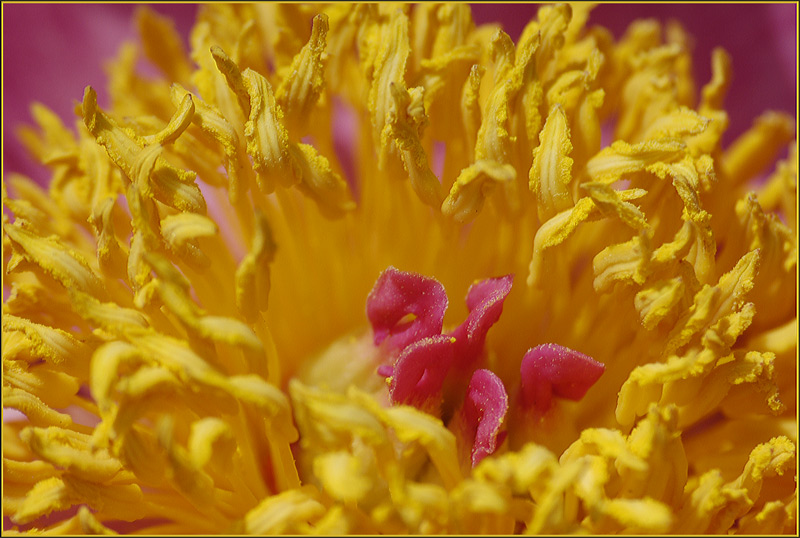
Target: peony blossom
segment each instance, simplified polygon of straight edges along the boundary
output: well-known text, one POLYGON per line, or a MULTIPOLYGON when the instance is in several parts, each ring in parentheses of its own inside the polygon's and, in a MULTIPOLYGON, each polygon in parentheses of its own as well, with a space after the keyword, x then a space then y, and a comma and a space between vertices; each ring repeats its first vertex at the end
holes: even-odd
POLYGON ((124 44, 108 64, 108 87, 86 84, 70 118, 33 103, 34 126, 19 128, 20 141, 48 174, 4 172, 3 431, 4 533, 287 534, 616 534, 793 533, 797 526, 797 120, 783 111, 766 111, 747 128, 725 104, 737 67, 720 47, 704 58, 692 54, 693 38, 679 23, 639 19, 618 35, 594 22, 590 3, 530 7, 513 38, 496 23, 478 24, 467 4, 209 4, 201 5, 187 38, 169 18, 143 5, 135 11, 137 42, 124 44), (695 62, 706 62, 707 77, 696 78, 695 62))

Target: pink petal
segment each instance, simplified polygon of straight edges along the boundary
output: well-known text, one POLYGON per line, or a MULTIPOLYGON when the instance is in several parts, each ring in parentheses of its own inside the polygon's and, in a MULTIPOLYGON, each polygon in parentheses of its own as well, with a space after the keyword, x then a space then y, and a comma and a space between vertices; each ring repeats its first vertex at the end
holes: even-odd
POLYGON ((367 316, 373 328, 375 345, 387 340, 391 348, 400 349, 420 339, 441 333, 444 315, 448 302, 444 287, 436 280, 416 273, 404 272, 390 266, 381 274, 367 299, 367 316))
POLYGON ((465 321, 451 333, 458 341, 456 357, 461 368, 467 369, 474 364, 482 351, 487 333, 493 324, 497 322, 502 312, 503 304, 512 287, 514 275, 510 274, 502 277, 486 279, 476 283, 471 286, 466 299, 467 306, 470 312, 465 321))
POLYGON ((411 405, 426 410, 430 407, 434 407, 440 403, 433 400, 441 397, 441 389, 445 378, 452 364, 454 344, 453 338, 445 335, 439 335, 418 340, 406 347, 396 361, 390 382, 390 396, 393 403, 399 403, 411 405))
POLYGON ((594 383, 598 380, 605 370, 605 366, 584 354, 556 344, 544 344, 529 350, 523 358, 521 366, 521 391, 523 405, 527 407, 533 406, 543 412, 550 408, 553 395, 575 401, 580 400, 594 383))
POLYGON ((501 380, 489 370, 482 369, 474 372, 469 384, 466 397, 460 412, 466 438, 472 441, 471 459, 473 467, 488 455, 492 454, 505 438, 505 432, 499 432, 508 409, 508 398, 506 390, 501 380))

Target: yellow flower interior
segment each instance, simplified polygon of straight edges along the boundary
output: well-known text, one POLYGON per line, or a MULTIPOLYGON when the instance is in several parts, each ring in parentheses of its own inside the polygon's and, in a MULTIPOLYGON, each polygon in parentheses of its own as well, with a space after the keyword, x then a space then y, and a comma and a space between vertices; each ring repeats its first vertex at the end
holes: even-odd
POLYGON ((22 175, 9 174, 4 184, 3 406, 25 415, 3 423, 3 507, 13 532, 91 533, 130 528, 159 533, 653 533, 792 532, 797 523, 796 445, 797 441, 797 148, 794 118, 768 111, 728 148, 720 144, 729 117, 722 104, 732 76, 729 56, 717 49, 711 59, 713 75, 695 97, 688 37, 678 25, 639 21, 617 42, 605 28, 588 25, 589 3, 543 6, 515 44, 497 25, 475 26, 467 4, 208 4, 201 6, 188 55, 170 22, 143 7, 136 16, 142 46, 125 45, 109 68, 111 106, 100 107, 95 90, 87 86, 74 133, 43 105, 31 108, 38 126, 19 133, 31 152, 53 171, 47 191, 22 175), (541 418, 511 408, 504 424, 509 436, 498 452, 471 469, 457 461, 457 436, 442 420, 407 406, 387 406, 364 311, 367 293, 389 265, 437 278, 452 295, 444 325, 456 325, 468 312, 460 297, 474 280, 514 273, 516 282, 486 343, 485 363, 514 391, 525 350, 548 341, 582 351, 606 365, 606 373, 580 402, 561 401, 541 418), (162 72, 159 79, 145 78, 135 69, 142 55, 162 72), (788 146, 791 154, 771 172, 764 169, 788 146))

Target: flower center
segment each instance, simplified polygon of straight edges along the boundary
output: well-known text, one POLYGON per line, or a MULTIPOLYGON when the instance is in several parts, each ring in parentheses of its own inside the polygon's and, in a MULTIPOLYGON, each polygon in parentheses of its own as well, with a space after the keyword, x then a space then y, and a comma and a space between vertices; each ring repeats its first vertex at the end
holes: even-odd
MULTIPOLYGON (((387 379, 389 403, 411 405, 440 419, 455 433, 464 454, 473 466, 500 446, 505 438, 504 426, 517 427, 504 424, 509 405, 509 392, 501 379, 488 369, 480 369, 486 358, 484 347, 488 331, 500 318, 505 300, 511 291, 514 275, 486 279, 472 284, 466 298, 469 313, 463 322, 451 331, 443 331, 443 318, 449 302, 443 285, 435 279, 390 267, 381 274, 367 299, 366 310, 374 335, 373 350, 364 349, 364 335, 357 345, 365 351, 366 364, 362 362, 364 369, 375 367, 375 373, 387 379)), ((522 360, 519 379, 512 383, 514 404, 526 411, 518 416, 543 415, 551 409, 553 396, 579 401, 604 372, 604 366, 586 355, 556 344, 544 344, 530 349, 522 360)))

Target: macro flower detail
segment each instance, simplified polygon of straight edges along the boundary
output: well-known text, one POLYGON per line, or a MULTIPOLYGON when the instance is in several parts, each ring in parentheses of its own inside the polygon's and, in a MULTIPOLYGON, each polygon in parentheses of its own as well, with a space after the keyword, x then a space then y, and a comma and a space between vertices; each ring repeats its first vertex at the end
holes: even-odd
POLYGON ((543 5, 514 41, 498 24, 476 24, 468 4, 207 4, 200 5, 187 48, 171 21, 142 5, 134 16, 140 42, 125 44, 108 67, 108 96, 87 84, 70 124, 41 104, 30 105, 35 125, 21 129, 18 138, 51 175, 42 179, 7 172, 3 185, 3 534, 711 534, 791 534, 797 527, 797 147, 794 117, 767 111, 729 144, 723 137, 737 111, 724 109, 736 66, 721 48, 707 58, 691 55, 692 39, 679 24, 637 20, 621 38, 593 23, 591 3, 543 5), (694 80, 692 62, 709 63, 709 80, 694 80))
POLYGON ((522 401, 529 406, 534 406, 544 412, 550 408, 553 395, 573 400, 580 400, 591 386, 599 379, 605 369, 603 365, 583 354, 554 344, 544 344, 530 350, 523 356, 520 373, 522 401))
MULTIPOLYGON (((441 334, 444 317, 448 302, 443 286, 436 280, 390 267, 381 274, 367 300, 367 317, 371 320, 375 345, 383 345, 389 359, 377 368, 377 373, 388 378, 390 402, 411 405, 440 418, 450 414, 456 405, 461 405, 448 426, 456 435, 463 452, 467 449, 473 466, 495 451, 505 437, 501 430, 509 404, 508 393, 502 381, 490 370, 474 368, 480 363, 487 332, 500 318, 504 301, 511 290, 513 275, 479 281, 470 286, 466 300, 469 312, 467 319, 447 334, 441 334), (463 396, 461 404, 456 403, 463 396)), ((578 401, 603 372, 603 366, 590 358, 566 348, 550 344, 537 347, 549 360, 539 361, 539 355, 528 353, 522 363, 522 404, 530 407, 534 401, 543 412, 549 410, 552 393, 578 401)))
POLYGON ((508 397, 505 389, 498 377, 488 370, 482 369, 475 372, 470 380, 465 399, 459 414, 454 420, 467 430, 461 434, 468 440, 473 440, 470 452, 470 460, 473 467, 487 456, 493 454, 506 436, 500 431, 508 406, 508 397))
POLYGON ((402 348, 420 339, 441 333, 444 316, 448 301, 443 285, 435 280, 418 275, 403 272, 391 267, 382 273, 372 290, 367 300, 367 316, 373 328, 375 345, 379 345, 387 339, 387 346, 394 348, 402 348), (413 320, 402 322, 407 316, 412 316, 413 320))

